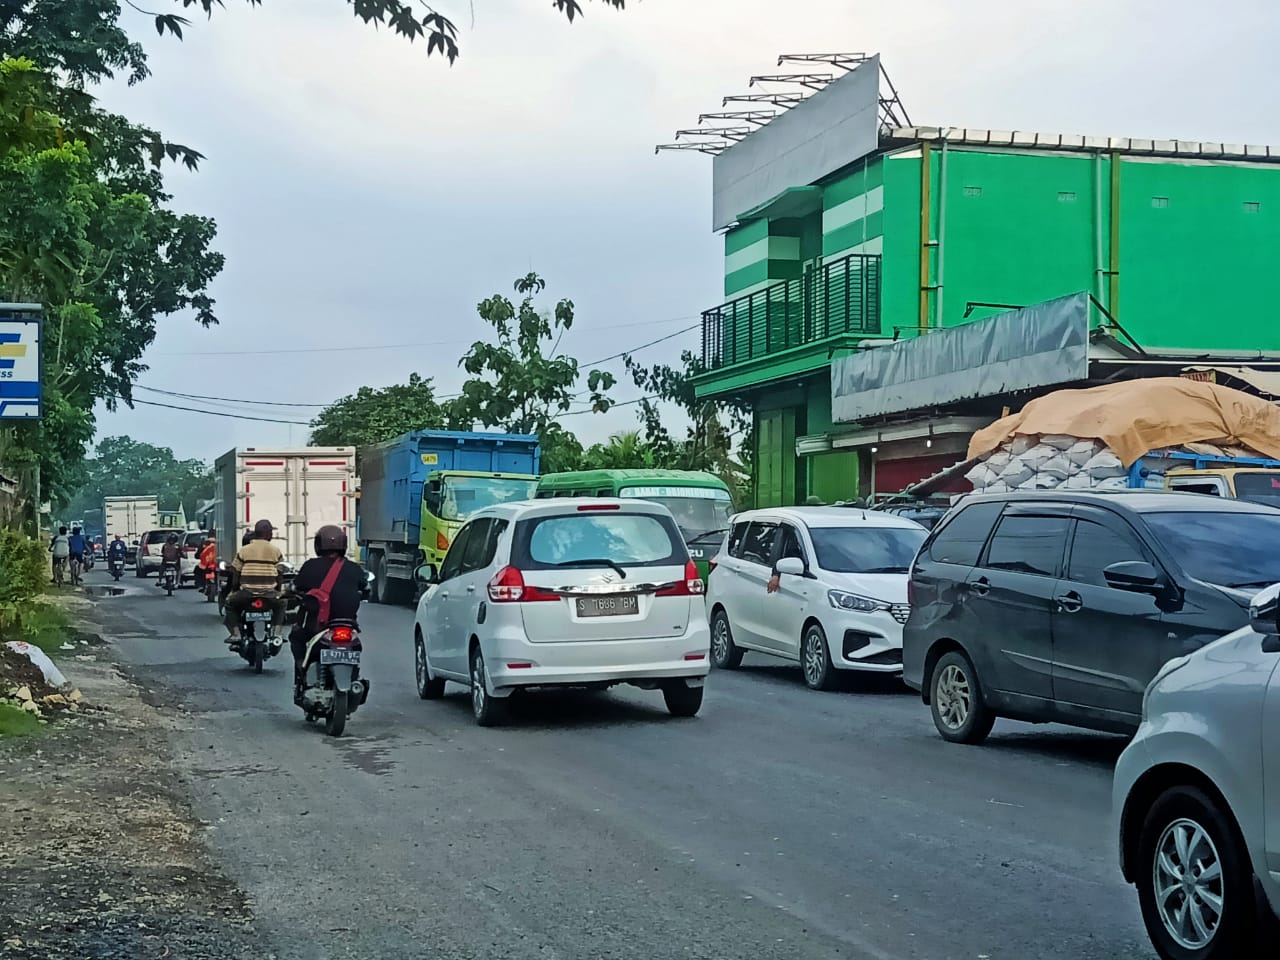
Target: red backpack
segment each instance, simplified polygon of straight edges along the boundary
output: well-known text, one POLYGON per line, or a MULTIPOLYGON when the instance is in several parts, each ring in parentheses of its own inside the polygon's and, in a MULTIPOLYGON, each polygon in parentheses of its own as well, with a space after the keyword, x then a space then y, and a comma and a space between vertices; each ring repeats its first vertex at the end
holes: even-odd
POLYGON ((317 602, 317 624, 322 628, 328 623, 330 612, 330 601, 331 593, 344 563, 344 558, 338 557, 331 565, 320 586, 307 592, 307 596, 315 598, 317 602))

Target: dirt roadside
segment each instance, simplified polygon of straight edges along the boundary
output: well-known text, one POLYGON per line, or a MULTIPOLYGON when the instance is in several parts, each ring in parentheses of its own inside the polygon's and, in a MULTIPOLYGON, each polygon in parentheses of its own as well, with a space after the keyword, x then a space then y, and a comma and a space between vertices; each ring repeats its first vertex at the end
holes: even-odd
MULTIPOLYGON (((213 863, 187 799, 187 785, 171 763, 171 736, 186 722, 180 713, 150 706, 113 663, 110 643, 85 645, 58 665, 84 694, 81 708, 61 714, 36 736, 0 739, 0 958, 38 958, 42 960, 271 960, 255 934, 250 905, 213 863)), ((71 612, 79 630, 95 635, 94 603, 71 600, 71 612)))

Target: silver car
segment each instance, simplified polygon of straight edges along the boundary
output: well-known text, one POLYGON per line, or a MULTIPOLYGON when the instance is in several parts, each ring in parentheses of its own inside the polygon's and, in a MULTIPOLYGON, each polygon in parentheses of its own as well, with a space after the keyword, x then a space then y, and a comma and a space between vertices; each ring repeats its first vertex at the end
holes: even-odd
POLYGON ((1191 654, 1168 661, 1146 689, 1139 732, 1118 761, 1114 782, 1114 808, 1117 814, 1121 865, 1125 878, 1136 886, 1144 922, 1155 949, 1164 960, 1241 960, 1258 955, 1280 908, 1280 671, 1280 584, 1258 593, 1250 608, 1251 624, 1191 654))
POLYGON ((469 686, 476 723, 486 726, 503 722, 511 694, 520 689, 570 687, 602 689, 622 682, 662 692, 670 714, 693 717, 701 707, 710 640, 701 579, 670 511, 662 505, 638 500, 557 498, 492 506, 476 513, 460 531, 419 604, 415 620, 415 662, 418 693, 424 700, 442 697, 447 680, 469 686))

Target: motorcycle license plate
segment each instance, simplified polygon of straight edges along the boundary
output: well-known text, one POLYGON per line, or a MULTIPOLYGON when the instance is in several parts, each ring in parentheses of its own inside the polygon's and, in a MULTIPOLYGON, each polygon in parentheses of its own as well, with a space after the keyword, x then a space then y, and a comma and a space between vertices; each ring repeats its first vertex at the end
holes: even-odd
POLYGON ((358 666, 360 661, 360 651, 345 649, 324 648, 320 652, 320 664, 325 665, 343 665, 358 666))
POLYGON ((244 620, 248 622, 270 622, 272 619, 272 613, 269 611, 251 611, 244 614, 244 620))
POLYGON ((620 595, 582 598, 577 598, 575 602, 577 617, 584 618, 633 615, 638 613, 638 597, 634 595, 620 595))

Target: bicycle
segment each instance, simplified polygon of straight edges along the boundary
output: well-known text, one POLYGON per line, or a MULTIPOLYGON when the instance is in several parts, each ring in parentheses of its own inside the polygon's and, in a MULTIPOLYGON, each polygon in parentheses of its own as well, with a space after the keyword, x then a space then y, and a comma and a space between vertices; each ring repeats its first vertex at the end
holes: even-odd
POLYGON ((55 586, 61 587, 64 582, 64 569, 66 561, 65 558, 55 557, 53 560, 53 582, 55 586))
POLYGON ((80 557, 72 556, 69 563, 71 582, 72 586, 79 586, 82 582, 83 561, 80 557))

